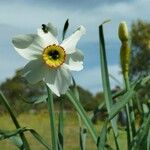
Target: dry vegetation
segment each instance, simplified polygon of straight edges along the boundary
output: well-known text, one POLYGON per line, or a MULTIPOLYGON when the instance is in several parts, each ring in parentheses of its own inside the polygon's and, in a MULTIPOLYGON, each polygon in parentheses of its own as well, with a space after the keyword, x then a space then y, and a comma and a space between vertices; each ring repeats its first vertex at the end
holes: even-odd
MULTIPOLYGON (((37 114, 22 114, 18 116, 18 119, 21 125, 25 127, 29 127, 35 129, 45 140, 49 142, 50 141, 49 122, 48 114, 45 112, 41 112, 37 114)), ((78 139, 79 133, 79 128, 78 124, 77 115, 73 112, 66 112, 64 116, 65 132, 64 130, 65 136, 65 142, 64 149, 67 150, 79 150, 79 137, 78 139)), ((15 129, 13 124, 9 116, 7 115, 4 115, 0 116, 0 129, 12 130, 15 129)), ((45 150, 45 148, 41 145, 34 139, 30 133, 26 133, 26 135, 30 144, 31 148, 31 150, 45 150)), ((17 149, 10 141, 6 140, 4 141, 0 141, 0 150, 17 150, 17 149)), ((121 131, 120 134, 120 145, 122 148, 122 150, 126 150, 126 138, 124 132, 121 131)), ((92 150, 96 149, 96 148, 89 134, 87 136, 87 142, 86 147, 87 145, 87 150, 92 150)), ((98 134, 100 130, 98 129, 102 127, 103 122, 100 122, 95 126, 97 130, 97 132, 98 134)), ((111 132, 109 138, 108 136, 108 141, 113 144, 111 132)))

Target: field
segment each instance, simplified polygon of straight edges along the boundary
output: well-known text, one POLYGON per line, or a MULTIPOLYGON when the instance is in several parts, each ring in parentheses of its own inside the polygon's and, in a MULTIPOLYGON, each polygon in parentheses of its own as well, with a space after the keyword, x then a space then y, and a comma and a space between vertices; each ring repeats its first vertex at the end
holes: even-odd
MULTIPOLYGON (((48 115, 46 112, 42 112, 35 114, 29 113, 31 114, 22 114, 17 117, 22 127, 29 127, 35 129, 46 141, 50 143, 49 121, 48 115)), ((78 121, 77 116, 75 112, 66 112, 64 116, 64 123, 65 127, 64 131, 65 135, 65 138, 64 150, 79 150, 79 140, 78 135, 79 137, 79 132, 78 121)), ((1 116, 0 117, 0 129, 12 130, 15 129, 13 124, 11 121, 10 117, 6 114, 1 116)), ((29 132, 25 134, 30 144, 31 148, 31 150, 45 150, 45 148, 37 142, 29 132)), ((11 141, 6 140, 4 141, 0 141, 0 150, 17 150, 17 149, 11 142, 11 141)), ((124 132, 123 131, 119 131, 120 133, 119 138, 120 146, 121 150, 126 150, 126 136, 124 132)), ((87 142, 86 140, 87 145, 86 146, 87 150, 96 150, 96 148, 89 134, 87 136, 87 142)), ((102 126, 103 122, 99 122, 95 127, 96 127, 97 132, 98 134, 102 126)), ((110 133, 110 135, 108 138, 108 143, 109 143, 114 147, 112 139, 112 133, 110 133)), ((56 116, 56 123, 57 121, 58 120, 56 116)))

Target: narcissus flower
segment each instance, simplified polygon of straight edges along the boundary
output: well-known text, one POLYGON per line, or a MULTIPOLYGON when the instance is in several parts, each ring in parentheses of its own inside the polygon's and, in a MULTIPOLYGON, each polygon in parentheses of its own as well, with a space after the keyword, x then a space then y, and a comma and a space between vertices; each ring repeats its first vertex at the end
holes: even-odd
POLYGON ((24 67, 23 72, 24 77, 28 80, 27 81, 33 84, 37 83, 39 81, 43 80, 52 91, 58 96, 65 93, 70 85, 71 85, 71 81, 72 79, 70 71, 79 71, 83 69, 83 53, 79 50, 76 47, 77 44, 82 35, 85 33, 85 27, 81 26, 69 37, 64 40, 61 44, 59 44, 57 39, 56 38, 57 33, 57 29, 54 27, 49 23, 46 27, 46 25, 42 25, 43 27, 39 29, 38 28, 37 34, 33 34, 21 35, 17 36, 12 39, 12 42, 14 46, 16 51, 23 57, 28 60, 29 60, 28 64, 24 67))

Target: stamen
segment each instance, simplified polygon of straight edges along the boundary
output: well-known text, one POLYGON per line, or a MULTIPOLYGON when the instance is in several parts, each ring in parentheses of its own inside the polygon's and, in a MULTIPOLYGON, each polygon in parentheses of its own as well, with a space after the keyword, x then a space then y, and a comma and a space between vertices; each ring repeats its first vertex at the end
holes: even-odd
POLYGON ((49 52, 48 51, 48 55, 51 56, 49 57, 55 60, 57 60, 59 57, 59 52, 57 50, 53 50, 49 52))

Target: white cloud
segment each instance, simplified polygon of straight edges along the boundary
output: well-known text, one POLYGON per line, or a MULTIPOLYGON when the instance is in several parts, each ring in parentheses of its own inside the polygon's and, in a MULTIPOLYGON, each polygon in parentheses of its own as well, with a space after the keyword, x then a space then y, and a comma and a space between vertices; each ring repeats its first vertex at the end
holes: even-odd
MULTIPOLYGON (((86 40, 93 41, 98 40, 98 25, 104 20, 109 18, 113 21, 110 24, 105 26, 106 30, 106 34, 107 38, 117 38, 117 28, 120 21, 125 20, 130 24, 132 21, 138 19, 136 18, 141 18, 147 20, 149 20, 150 13, 149 8, 148 1, 150 0, 136 0, 131 2, 127 1, 122 1, 115 3, 110 3, 112 4, 107 3, 102 5, 97 5, 97 7, 92 8, 88 8, 83 11, 82 9, 67 9, 62 6, 56 7, 56 5, 49 5, 48 7, 43 5, 28 5, 25 3, 13 3, 9 5, 4 4, 0 5, 0 18, 1 22, 14 25, 20 27, 36 29, 40 24, 49 22, 50 21, 57 25, 61 28, 64 22, 67 18, 70 18, 70 23, 72 28, 77 25, 81 24, 85 25, 87 29, 87 33, 86 40)), ((35 32, 36 30, 32 31, 35 32)))

